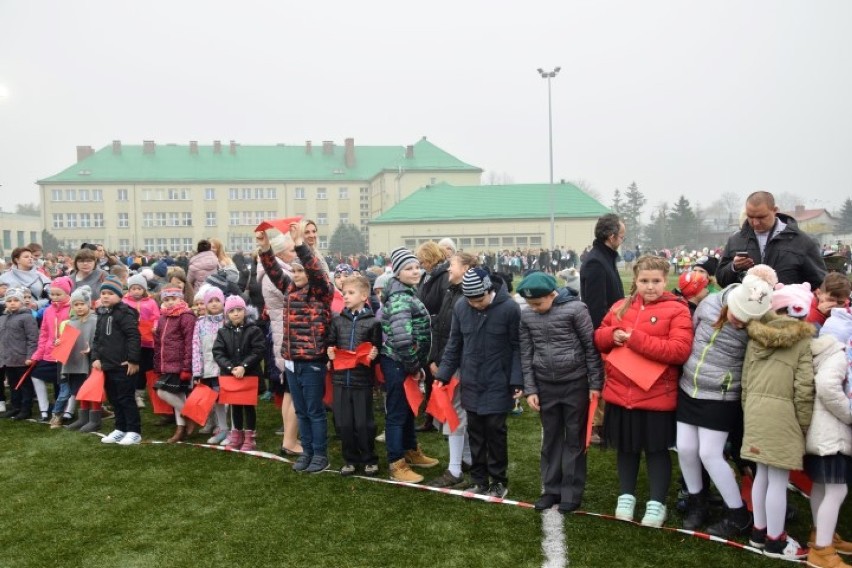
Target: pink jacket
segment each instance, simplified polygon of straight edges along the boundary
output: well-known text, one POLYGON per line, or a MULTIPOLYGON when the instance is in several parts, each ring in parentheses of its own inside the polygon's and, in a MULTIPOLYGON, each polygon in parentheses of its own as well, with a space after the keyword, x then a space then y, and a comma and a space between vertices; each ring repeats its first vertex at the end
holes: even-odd
POLYGON ((142 339, 141 346, 144 348, 154 348, 153 334, 153 330, 159 320, 160 314, 159 306, 153 298, 147 296, 141 300, 137 300, 128 294, 123 297, 122 302, 135 309, 139 314, 139 329, 142 339))
POLYGON ((44 313, 37 346, 36 350, 30 358, 34 361, 47 361, 54 362, 57 360, 53 357, 54 341, 59 338, 61 329, 61 323, 69 319, 70 307, 70 302, 66 302, 63 306, 57 308, 56 304, 52 303, 48 306, 44 313))

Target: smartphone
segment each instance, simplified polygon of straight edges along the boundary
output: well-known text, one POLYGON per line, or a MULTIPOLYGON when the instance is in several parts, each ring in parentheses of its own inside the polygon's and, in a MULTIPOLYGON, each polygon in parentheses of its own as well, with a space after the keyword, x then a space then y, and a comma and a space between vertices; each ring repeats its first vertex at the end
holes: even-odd
POLYGON ((747 251, 740 251, 735 254, 736 257, 747 257, 749 256, 747 251))

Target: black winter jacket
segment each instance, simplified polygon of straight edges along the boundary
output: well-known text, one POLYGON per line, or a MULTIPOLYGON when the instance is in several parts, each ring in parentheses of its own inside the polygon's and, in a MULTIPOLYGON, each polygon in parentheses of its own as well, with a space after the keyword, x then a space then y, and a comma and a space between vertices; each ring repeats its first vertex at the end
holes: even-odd
POLYGON ((440 311, 444 293, 449 285, 449 262, 446 261, 437 265, 429 272, 424 274, 423 278, 418 288, 417 296, 422 302, 431 316, 436 316, 440 311))
POLYGON ((214 360, 220 368, 220 375, 231 375, 233 367, 241 366, 245 368, 245 376, 259 376, 261 371, 260 365, 266 353, 266 341, 264 333, 258 325, 251 321, 247 321, 243 326, 235 327, 229 322, 219 329, 212 349, 214 360))
POLYGON ((539 382, 556 383, 578 380, 587 380, 590 389, 601 391, 603 384, 603 368, 600 355, 594 344, 594 330, 587 308, 571 290, 564 288, 559 290, 550 310, 541 315, 528 308, 522 309, 520 328, 521 359, 524 378, 524 390, 526 395, 537 394, 539 382))
POLYGON ((430 363, 440 364, 451 330, 453 311, 455 304, 462 296, 462 292, 461 285, 456 285, 450 284, 445 292, 438 315, 432 318, 432 343, 428 361, 430 363))
POLYGON ((91 357, 92 361, 100 360, 103 371, 113 371, 121 369, 124 362, 139 364, 141 357, 141 338, 138 328, 138 311, 123 302, 120 302, 111 308, 100 307, 97 311, 97 323, 94 337, 91 347, 91 357))
POLYGON ((580 274, 581 288, 581 298, 588 307, 593 326, 597 330, 611 306, 625 297, 623 285, 617 267, 618 252, 610 248, 602 241, 596 239, 581 266, 580 274))
POLYGON ((730 236, 716 272, 716 277, 720 286, 725 287, 733 283, 741 281, 745 273, 739 273, 734 270, 733 259, 737 252, 746 251, 755 264, 767 264, 775 270, 780 284, 789 284, 809 282, 814 291, 822 284, 826 274, 825 264, 817 242, 799 229, 794 218, 778 212, 775 216, 787 225, 781 232, 773 236, 767 243, 762 257, 757 237, 747 220, 739 231, 730 236))
MULTIPOLYGON (((382 328, 380 323, 369 308, 356 315, 344 308, 340 314, 332 319, 329 331, 328 344, 337 348, 353 351, 362 343, 367 342, 380 349, 382 345, 382 328)), ((373 364, 369 367, 359 364, 353 369, 334 371, 332 384, 356 388, 371 388, 373 384, 373 364)))
POLYGON ((438 380, 448 382, 456 370, 460 370, 461 404, 465 410, 479 414, 496 414, 508 412, 513 406, 513 389, 523 388, 523 378, 521 370, 519 335, 520 307, 509 294, 504 284, 500 284, 491 304, 483 311, 475 309, 464 299, 458 300, 454 306, 451 332, 437 375, 438 380))

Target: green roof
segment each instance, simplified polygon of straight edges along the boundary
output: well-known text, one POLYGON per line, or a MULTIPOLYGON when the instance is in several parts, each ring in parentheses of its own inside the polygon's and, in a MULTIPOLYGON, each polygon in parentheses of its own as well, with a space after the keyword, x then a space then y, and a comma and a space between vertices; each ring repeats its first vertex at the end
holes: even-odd
POLYGON ((424 137, 413 145, 413 158, 405 158, 406 148, 401 146, 354 146, 354 167, 346 167, 345 146, 336 143, 331 154, 325 155, 322 144, 314 144, 311 153, 307 153, 304 145, 237 146, 235 154, 230 154, 229 143, 223 143, 219 154, 214 153, 214 146, 198 146, 198 154, 191 154, 189 145, 157 145, 154 154, 144 154, 142 145, 123 145, 119 154, 114 153, 111 145, 102 148, 90 156, 57 174, 39 181, 40 184, 50 184, 90 182, 100 183, 121 182, 225 181, 332 180, 370 180, 384 171, 396 171, 401 168, 408 171, 469 171, 482 172, 480 168, 466 164, 433 144, 424 137))
POLYGON ((373 224, 418 222, 429 221, 448 221, 506 219, 538 219, 550 217, 550 196, 552 187, 554 196, 554 213, 556 218, 595 218, 610 212, 608 208, 571 183, 552 184, 524 184, 469 186, 456 186, 443 183, 421 188, 378 217, 372 220, 373 224))

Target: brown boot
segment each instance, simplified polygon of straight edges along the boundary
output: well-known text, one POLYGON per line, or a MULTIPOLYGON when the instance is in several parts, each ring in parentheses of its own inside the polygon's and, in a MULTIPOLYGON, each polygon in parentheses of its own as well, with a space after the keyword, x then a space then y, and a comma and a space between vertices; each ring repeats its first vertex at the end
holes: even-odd
POLYGON ((176 443, 182 441, 186 438, 186 431, 185 426, 178 425, 173 436, 167 440, 167 443, 176 443))
POLYGON ((851 567, 842 560, 833 546, 819 547, 811 546, 807 558, 807 564, 812 567, 817 568, 849 568, 851 567))
POLYGON ((186 420, 185 432, 187 437, 192 436, 196 429, 196 425, 194 421, 187 419, 186 420))
POLYGON ((424 478, 420 475, 411 470, 411 469, 405 458, 402 458, 390 464, 389 468, 390 472, 390 478, 395 481, 411 483, 420 483, 424 478))
POLYGON ((409 450, 405 452, 405 460, 410 466, 428 468, 433 467, 439 463, 439 460, 426 456, 419 445, 415 450, 409 450))
MULTIPOLYGON (((845 541, 838 533, 834 533, 832 545, 837 553, 841 555, 852 555, 852 542, 845 541)), ((815 529, 812 529, 809 536, 808 543, 808 547, 813 547, 815 543, 816 535, 815 529)))

